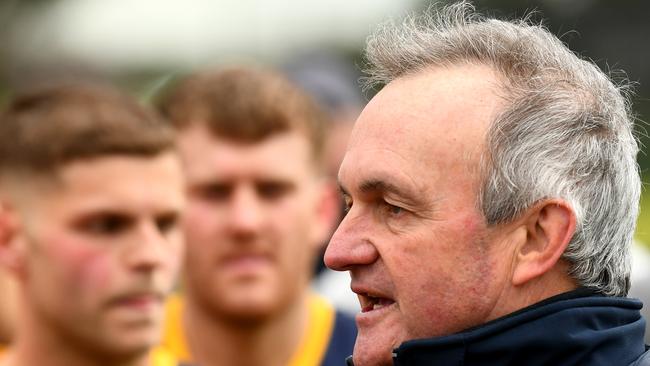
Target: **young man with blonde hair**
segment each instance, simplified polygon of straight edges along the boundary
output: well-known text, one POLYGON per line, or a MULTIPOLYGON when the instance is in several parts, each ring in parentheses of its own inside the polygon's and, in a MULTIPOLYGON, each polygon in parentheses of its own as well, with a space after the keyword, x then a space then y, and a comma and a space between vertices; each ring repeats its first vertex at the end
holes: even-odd
POLYGON ((331 183, 324 179, 322 168, 323 128, 321 115, 307 96, 278 73, 258 68, 240 67, 203 72, 190 76, 174 86, 161 103, 162 112, 174 125, 187 179, 188 209, 184 224, 188 246, 183 279, 184 296, 170 303, 165 340, 165 345, 183 359, 203 365, 237 365, 298 366, 339 365, 344 360, 346 350, 351 350, 357 332, 351 319, 335 311, 331 305, 309 291, 312 270, 319 247, 329 234, 337 213, 337 201, 331 183))

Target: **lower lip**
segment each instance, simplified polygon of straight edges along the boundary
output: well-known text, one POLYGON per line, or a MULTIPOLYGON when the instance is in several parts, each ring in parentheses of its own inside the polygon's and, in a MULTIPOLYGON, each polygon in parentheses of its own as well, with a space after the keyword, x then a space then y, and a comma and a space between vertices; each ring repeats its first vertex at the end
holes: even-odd
POLYGON ((161 303, 157 297, 149 296, 137 296, 139 297, 134 297, 121 300, 116 303, 119 306, 127 307, 129 308, 147 310, 152 308, 161 303))
POLYGON ((375 323, 392 311, 396 308, 397 304, 394 302, 388 305, 387 305, 375 310, 365 311, 367 312, 361 312, 356 315, 356 322, 358 327, 371 325, 375 323))
POLYGON ((250 274, 255 273, 266 268, 270 265, 270 261, 267 257, 261 256, 245 256, 229 259, 223 262, 223 268, 229 271, 239 274, 250 274))

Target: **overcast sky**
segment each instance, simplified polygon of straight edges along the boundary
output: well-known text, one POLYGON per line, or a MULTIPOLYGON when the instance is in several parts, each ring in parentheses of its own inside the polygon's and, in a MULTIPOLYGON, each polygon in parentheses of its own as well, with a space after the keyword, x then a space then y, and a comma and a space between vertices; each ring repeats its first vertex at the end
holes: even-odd
POLYGON ((422 1, 415 0, 272 0, 59 0, 24 18, 14 34, 14 54, 27 59, 58 58, 80 60, 102 67, 116 68, 137 66, 192 67, 231 57, 245 56, 277 60, 292 51, 316 45, 336 45, 340 47, 361 47, 365 38, 378 23, 390 16, 399 17, 422 1))

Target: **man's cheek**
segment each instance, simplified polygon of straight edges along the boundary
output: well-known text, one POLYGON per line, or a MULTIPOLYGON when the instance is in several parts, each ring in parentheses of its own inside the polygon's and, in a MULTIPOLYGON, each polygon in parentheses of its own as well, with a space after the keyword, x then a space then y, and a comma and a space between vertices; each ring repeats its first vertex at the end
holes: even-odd
POLYGON ((68 278, 69 285, 75 287, 79 290, 90 290, 94 292, 98 292, 110 289, 112 282, 117 274, 112 268, 113 264, 112 256, 107 254, 104 248, 98 247, 72 240, 59 240, 54 248, 59 248, 52 254, 56 255, 56 261, 62 265, 62 270, 68 278))

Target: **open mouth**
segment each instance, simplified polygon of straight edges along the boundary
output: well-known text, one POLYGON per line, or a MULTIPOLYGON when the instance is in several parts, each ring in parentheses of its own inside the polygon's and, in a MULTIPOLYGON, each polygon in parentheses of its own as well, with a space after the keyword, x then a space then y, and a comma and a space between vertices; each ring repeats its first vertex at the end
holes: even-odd
POLYGON ((369 294, 358 294, 359 299, 361 306, 361 312, 364 313, 381 309, 389 306, 395 303, 394 300, 388 298, 380 297, 373 296, 369 294))

